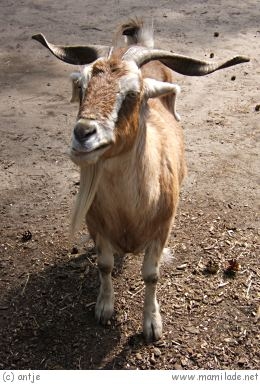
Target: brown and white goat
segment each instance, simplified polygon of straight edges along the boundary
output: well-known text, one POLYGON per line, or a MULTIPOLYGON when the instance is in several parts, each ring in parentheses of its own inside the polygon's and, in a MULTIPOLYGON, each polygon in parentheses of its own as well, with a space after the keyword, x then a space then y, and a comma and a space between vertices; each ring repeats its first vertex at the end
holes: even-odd
POLYGON ((142 271, 145 287, 143 329, 146 339, 159 339, 162 334, 162 322, 156 295, 156 286, 159 276, 159 263, 176 211, 181 184, 185 173, 183 135, 175 108, 175 98, 179 88, 173 81, 173 70, 185 75, 199 76, 208 74, 222 68, 248 61, 248 58, 236 57, 219 65, 197 60, 165 51, 151 48, 152 36, 142 27, 142 23, 133 21, 122 27, 122 34, 127 35, 127 41, 136 44, 129 47, 113 49, 105 46, 64 47, 50 44, 41 33, 32 37, 41 43, 60 59, 71 64, 84 65, 83 71, 72 75, 74 91, 73 99, 79 98, 79 111, 73 133, 70 158, 80 167, 80 187, 72 222, 72 230, 76 230, 85 217, 88 228, 96 243, 101 284, 95 310, 97 320, 105 324, 112 316, 114 304, 114 295, 111 277, 115 253, 138 253, 144 251, 144 258, 142 271))

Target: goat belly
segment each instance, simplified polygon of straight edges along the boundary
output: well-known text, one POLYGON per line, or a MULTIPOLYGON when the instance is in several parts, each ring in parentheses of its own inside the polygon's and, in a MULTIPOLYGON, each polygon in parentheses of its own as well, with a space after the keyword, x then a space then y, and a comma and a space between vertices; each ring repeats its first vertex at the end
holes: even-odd
POLYGON ((101 213, 99 204, 98 206, 94 201, 87 215, 86 222, 90 233, 95 235, 98 233, 105 238, 109 240, 115 251, 122 253, 137 253, 143 251, 150 242, 157 239, 163 243, 166 241, 172 219, 173 214, 168 211, 162 216, 162 212, 158 212, 158 216, 152 217, 143 210, 142 215, 140 211, 133 217, 128 216, 126 212, 120 211, 109 212, 109 210, 101 213))

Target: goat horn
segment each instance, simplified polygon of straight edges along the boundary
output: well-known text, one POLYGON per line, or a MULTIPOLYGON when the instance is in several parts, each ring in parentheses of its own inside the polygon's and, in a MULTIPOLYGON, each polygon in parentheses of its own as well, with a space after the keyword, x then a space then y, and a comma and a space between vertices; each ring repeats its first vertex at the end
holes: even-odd
POLYGON ((77 65, 83 65, 88 64, 96 60, 97 58, 108 55, 110 48, 111 47, 98 45, 82 46, 60 46, 49 43, 43 34, 40 33, 32 36, 32 40, 33 39, 39 42, 44 46, 49 49, 51 53, 59 59, 67 63, 77 65))
POLYGON ((250 59, 246 57, 240 56, 233 57, 233 58, 220 64, 203 61, 180 55, 167 51, 156 49, 148 49, 141 47, 134 46, 128 49, 127 52, 123 55, 123 59, 128 60, 134 60, 139 67, 153 60, 158 60, 160 61, 174 71, 184 75, 193 76, 203 76, 209 74, 218 70, 249 61, 250 59))

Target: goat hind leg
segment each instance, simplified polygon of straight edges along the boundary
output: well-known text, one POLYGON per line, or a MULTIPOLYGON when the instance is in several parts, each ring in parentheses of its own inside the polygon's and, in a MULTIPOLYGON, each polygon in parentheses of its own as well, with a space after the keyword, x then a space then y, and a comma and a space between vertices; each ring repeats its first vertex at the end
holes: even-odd
POLYGON ((157 340, 161 338, 162 334, 162 322, 158 304, 156 296, 156 287, 159 277, 159 267, 160 259, 163 249, 163 248, 159 243, 154 241, 146 250, 144 258, 142 273, 145 284, 145 297, 144 302, 143 325, 143 330, 146 341, 153 340, 157 340))
POLYGON ((97 261, 99 270, 100 280, 101 284, 95 308, 95 316, 98 322, 105 325, 112 316, 114 308, 114 293, 111 275, 113 269, 114 263, 114 256, 112 247, 110 243, 105 239, 98 235, 96 239, 97 248, 98 252, 98 257, 97 261))

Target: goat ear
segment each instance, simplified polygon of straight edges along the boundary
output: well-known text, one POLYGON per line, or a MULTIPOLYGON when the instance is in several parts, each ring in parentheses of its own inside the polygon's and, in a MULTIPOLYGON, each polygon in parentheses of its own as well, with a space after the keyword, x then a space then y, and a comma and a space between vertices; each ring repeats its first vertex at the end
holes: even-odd
POLYGON ((172 112, 174 115, 177 121, 181 120, 179 115, 176 111, 176 98, 178 94, 179 94, 181 90, 180 86, 174 83, 163 82, 159 81, 149 78, 145 78, 144 81, 144 93, 146 98, 154 98, 167 95, 172 94, 173 98, 172 99, 172 112))
POLYGON ((33 39, 39 42, 48 49, 55 56, 59 59, 67 63, 77 65, 83 65, 91 63, 100 57, 109 55, 110 47, 106 46, 97 45, 81 46, 62 46, 56 45, 49 43, 43 34, 37 34, 32 36, 32 40, 33 39))
POLYGON ((144 80, 144 84, 145 94, 147 98, 153 98, 163 96, 169 94, 179 94, 181 90, 179 85, 172 83, 159 81, 151 78, 145 78, 144 80))
POLYGON ((70 101, 71 103, 80 102, 80 87, 80 73, 72 73, 70 76, 72 83, 72 95, 70 101))

